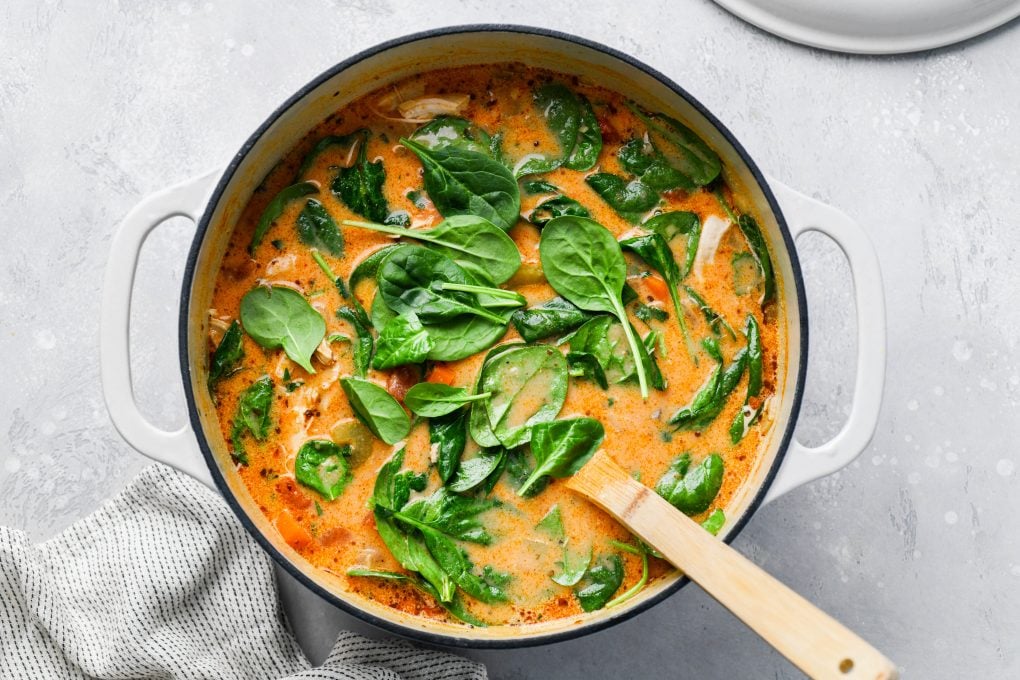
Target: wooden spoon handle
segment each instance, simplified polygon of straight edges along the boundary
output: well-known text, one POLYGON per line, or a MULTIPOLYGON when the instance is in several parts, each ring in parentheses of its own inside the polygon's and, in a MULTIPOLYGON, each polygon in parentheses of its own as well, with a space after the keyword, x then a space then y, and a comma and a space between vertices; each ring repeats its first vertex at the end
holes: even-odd
POLYGON ((899 677, 895 665, 864 640, 708 532, 655 493, 632 478, 601 450, 576 474, 567 481, 567 486, 584 495, 613 515, 639 537, 662 553, 665 557, 810 677, 852 680, 892 680, 899 677))

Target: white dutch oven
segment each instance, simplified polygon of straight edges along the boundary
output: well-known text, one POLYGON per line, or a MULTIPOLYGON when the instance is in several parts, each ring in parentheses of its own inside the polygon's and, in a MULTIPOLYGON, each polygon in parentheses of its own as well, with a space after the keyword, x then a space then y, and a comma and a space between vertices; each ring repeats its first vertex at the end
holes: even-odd
POLYGON ((721 155, 728 173, 749 191, 772 251, 786 320, 787 361, 779 366, 773 425, 764 454, 725 511, 730 519, 721 538, 731 541, 757 507, 803 484, 842 468, 861 453, 876 427, 884 378, 885 350, 885 314, 880 272, 875 251, 862 229, 842 212, 813 200, 764 175, 723 125, 677 84, 629 56, 580 38, 540 29, 487 24, 430 31, 387 42, 344 61, 309 83, 281 106, 251 136, 225 170, 204 175, 147 197, 127 216, 115 235, 104 285, 101 327, 101 356, 104 393, 113 422, 125 439, 146 456, 174 467, 221 491, 244 525, 275 560, 308 587, 332 603, 372 623, 402 635, 448 646, 513 647, 551 642, 598 630, 634 615, 678 590, 687 581, 677 574, 656 581, 623 607, 523 626, 476 628, 413 617, 344 590, 339 579, 311 566, 284 542, 255 504, 234 469, 207 390, 207 318, 216 274, 234 225, 250 196, 275 163, 312 128, 340 107, 381 86, 423 70, 512 60, 569 74, 625 92, 647 109, 663 111, 685 121, 721 155), (128 328, 131 290, 140 249, 150 230, 171 216, 188 216, 198 225, 184 275, 179 327, 181 369, 191 423, 174 433, 158 429, 145 420, 134 403, 129 367, 128 328), (809 449, 792 437, 801 401, 807 358, 807 311, 803 283, 794 243, 798 235, 813 230, 827 234, 839 244, 850 261, 856 294, 858 337, 857 373, 851 415, 842 430, 824 445, 809 449))

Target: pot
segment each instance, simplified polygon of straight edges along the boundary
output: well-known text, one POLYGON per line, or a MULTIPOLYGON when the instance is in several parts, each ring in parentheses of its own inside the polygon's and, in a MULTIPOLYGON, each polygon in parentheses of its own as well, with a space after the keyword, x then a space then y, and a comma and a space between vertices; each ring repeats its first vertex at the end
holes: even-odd
POLYGON ((283 541, 253 502, 233 467, 207 388, 207 316, 215 277, 236 218, 269 169, 305 134, 334 110, 374 89, 420 70, 494 62, 517 61, 609 84, 629 94, 645 108, 663 111, 686 122, 719 153, 730 173, 749 193, 772 251, 786 320, 786 362, 779 366, 774 424, 759 462, 725 511, 730 519, 720 538, 731 542, 757 508, 796 487, 847 465, 866 447, 876 425, 884 379, 885 320, 883 293, 877 255, 862 229, 846 215, 766 177, 722 123, 676 83, 628 55, 590 41, 543 29, 483 24, 429 31, 389 41, 345 60, 310 82, 284 103, 247 140, 225 170, 209 173, 147 197, 127 215, 114 237, 102 301, 101 356, 104 393, 112 421, 123 437, 143 454, 192 475, 222 493, 248 531, 281 566, 324 599, 358 617, 394 633, 435 644, 477 647, 517 647, 558 641, 602 629, 637 614, 676 592, 687 580, 677 573, 656 581, 624 606, 576 617, 526 625, 476 628, 418 618, 342 590, 340 579, 312 567, 283 541), (191 423, 176 432, 163 431, 146 422, 133 400, 129 369, 128 329, 131 290, 140 247, 151 230, 165 219, 180 215, 194 219, 197 228, 185 269, 180 306, 179 345, 181 371, 191 423), (811 229, 833 237, 849 258, 855 287, 858 335, 857 374, 851 414, 844 428, 826 444, 809 449, 793 437, 804 386, 808 343, 808 309, 794 240, 811 229))

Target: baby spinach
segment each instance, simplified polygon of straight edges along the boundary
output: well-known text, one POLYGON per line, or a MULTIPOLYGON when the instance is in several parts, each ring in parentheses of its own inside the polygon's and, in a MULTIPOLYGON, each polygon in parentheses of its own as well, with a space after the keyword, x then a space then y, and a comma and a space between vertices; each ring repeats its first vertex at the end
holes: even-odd
POLYGON ((325 336, 326 326, 324 319, 297 291, 281 286, 265 287, 259 286, 249 291, 242 299, 240 306, 240 319, 245 330, 258 344, 267 349, 283 349, 288 357, 310 373, 316 373, 311 364, 311 356, 325 336))
MULTIPOLYGON (((637 365, 642 366, 652 387, 661 390, 666 388, 665 381, 647 345, 642 342, 637 343, 637 363, 624 345, 627 339, 626 329, 612 317, 599 316, 591 319, 569 336, 570 350, 567 359, 576 367, 583 368, 583 374, 601 385, 605 381, 609 383, 624 383, 635 379, 638 375, 637 365), (600 366, 600 372, 590 367, 593 360, 600 366)), ((627 321, 632 333, 637 334, 627 321)))
POLYGON ((528 478, 517 491, 518 495, 524 496, 535 482, 543 476, 561 478, 573 475, 589 460, 604 440, 605 432, 602 423, 592 418, 575 418, 564 420, 538 423, 531 428, 531 449, 536 461, 536 467, 528 478))
POLYGON ((309 199, 297 219, 297 229, 300 240, 309 246, 323 250, 337 257, 342 257, 344 250, 344 239, 336 223, 320 201, 313 199, 309 199))
POLYGON ((561 514, 558 504, 554 504, 544 516, 540 519, 535 528, 541 531, 558 543, 561 543, 566 540, 566 536, 561 514))
POLYGON ((742 251, 734 254, 731 260, 731 264, 733 271, 733 277, 734 293, 739 296, 749 295, 759 284, 761 280, 760 272, 757 261, 751 253, 742 251))
POLYGON ((524 340, 529 343, 533 343, 551 336, 562 335, 575 329, 592 317, 592 314, 583 310, 561 297, 556 297, 538 306, 516 311, 511 318, 512 323, 524 340))
POLYGON ((237 320, 233 320, 223 335, 210 360, 208 379, 208 386, 211 391, 218 381, 231 375, 237 370, 237 365, 244 356, 242 341, 243 337, 241 326, 237 320))
POLYGON ((717 312, 712 308, 698 292, 689 286, 685 286, 685 290, 688 295, 701 311, 709 327, 716 336, 720 336, 724 328, 731 338, 737 338, 730 324, 717 312))
POLYGON ((685 254, 682 262, 678 263, 680 280, 685 279, 692 269, 700 242, 701 228, 700 219, 696 213, 684 211, 669 211, 654 216, 648 219, 642 224, 643 228, 658 234, 670 245, 677 236, 685 236, 685 254))
POLYGON ((559 144, 559 155, 552 157, 541 154, 531 154, 518 163, 514 173, 519 177, 530 174, 548 172, 562 166, 575 170, 584 171, 594 166, 602 147, 601 129, 588 100, 560 83, 547 83, 537 87, 533 94, 535 107, 545 120, 547 126, 559 144))
POLYGON ((587 184, 611 207, 624 218, 633 223, 639 223, 645 214, 654 208, 659 204, 659 195, 651 188, 638 179, 628 181, 616 175, 609 173, 595 173, 586 178, 587 184))
POLYGON ((432 229, 408 229, 387 225, 353 221, 344 221, 347 225, 410 238, 428 243, 435 250, 445 255, 465 269, 470 269, 497 284, 505 282, 519 269, 521 261, 517 246, 504 231, 484 218, 471 215, 455 215, 448 218, 432 229))
POLYGON ((354 308, 344 306, 339 308, 336 312, 337 317, 351 324, 355 332, 355 337, 353 341, 353 361, 356 374, 361 377, 365 376, 372 361, 374 349, 374 339, 371 332, 364 322, 363 315, 358 313, 354 308))
POLYGON ((621 586, 624 578, 624 569, 622 561, 618 555, 613 554, 599 559, 594 566, 588 569, 582 580, 575 588, 574 593, 582 609, 586 612, 596 611, 603 608, 621 586))
POLYGON ((337 276, 323 256, 318 250, 313 248, 310 254, 320 269, 333 284, 337 291, 343 299, 350 299, 351 295, 342 277, 337 276))
POLYGON ((356 295, 356 288, 361 281, 375 279, 379 268, 383 261, 396 249, 405 246, 395 245, 389 245, 374 251, 356 265, 349 278, 347 284, 355 310, 365 327, 373 325, 356 295))
POLYGON ((482 308, 476 295, 457 290, 456 286, 468 286, 472 284, 462 268, 442 254, 422 247, 406 246, 393 251, 383 262, 378 271, 379 292, 387 306, 398 314, 416 313, 421 321, 427 325, 438 323, 463 315, 474 315, 498 324, 507 324, 503 317, 482 308), (445 288, 445 284, 452 284, 453 290, 445 288))
POLYGON ((664 158, 669 166, 690 180, 693 185, 698 187, 708 185, 720 175, 722 167, 720 158, 697 134, 677 120, 661 113, 650 113, 643 111, 635 106, 631 106, 632 110, 646 125, 650 142, 664 158))
POLYGON ((262 375, 240 394, 231 430, 232 454, 235 459, 246 466, 248 461, 243 441, 243 436, 246 431, 258 441, 264 441, 268 435, 271 422, 271 410, 273 391, 273 382, 269 375, 262 375))
POLYGON ((430 417, 428 422, 430 444, 435 448, 436 466, 441 481, 445 484, 451 480, 459 466, 467 442, 467 411, 457 412, 438 417, 430 417))
POLYGON ((649 566, 648 562, 649 550, 643 543, 639 541, 634 545, 628 543, 624 543, 611 539, 610 544, 619 549, 638 556, 642 559, 642 574, 638 581, 630 588, 620 595, 614 598, 605 605, 608 608, 618 606, 631 599, 641 591, 647 583, 649 574, 649 566))
POLYGON ((376 384, 360 378, 340 378, 340 384, 354 412, 378 439, 391 445, 403 439, 409 434, 411 425, 408 415, 393 396, 383 388, 376 384))
POLYGON ((508 325, 503 321, 498 322, 472 315, 462 315, 427 327, 435 345, 427 358, 437 361, 454 361, 465 358, 490 347, 502 338, 508 325))
POLYGON ((701 523, 702 527, 707 531, 713 535, 718 535, 725 523, 726 519, 724 511, 717 508, 701 523))
POLYGON ((637 305, 634 309, 634 315, 640 320, 648 324, 652 321, 662 322, 668 319, 669 315, 665 310, 657 306, 648 305, 643 303, 637 305))
POLYGON ((568 587, 576 585, 583 577, 589 567, 592 557, 592 551, 590 547, 587 551, 574 552, 569 549, 567 538, 562 521, 559 505, 554 505, 535 527, 554 540, 562 549, 563 558, 555 563, 558 569, 550 578, 556 583, 568 587))
POLYGON ((494 138, 481 128, 471 121, 462 118, 449 116, 439 116, 418 128, 408 139, 430 150, 441 149, 449 147, 456 147, 464 150, 497 157, 496 148, 494 138))
POLYGON ((540 228, 553 218, 565 215, 571 215, 583 217, 590 217, 589 210, 576 200, 562 193, 559 188, 544 180, 535 180, 522 183, 524 192, 530 195, 541 194, 551 194, 539 202, 525 218, 540 228))
POLYGON ((368 139, 371 133, 367 130, 362 130, 352 134, 361 135, 357 158, 351 166, 339 168, 331 186, 332 191, 350 210, 375 222, 386 221, 389 211, 383 189, 385 178, 385 171, 382 161, 370 162, 367 158, 368 139))
POLYGON ((647 234, 625 239, 620 242, 622 248, 636 254, 663 277, 666 283, 680 331, 686 347, 691 358, 697 363, 696 356, 697 351, 692 342, 685 318, 685 312, 680 299, 679 288, 681 281, 681 274, 667 241, 657 231, 647 234))
POLYGON ((613 314, 621 321, 635 362, 642 398, 648 398, 646 367, 640 356, 639 344, 623 307, 621 296, 626 274, 626 265, 619 245, 608 230, 590 219, 575 217, 559 217, 549 222, 542 233, 539 247, 542 264, 547 280, 557 293, 582 309, 613 314))
POLYGON ((405 404, 413 412, 420 416, 432 418, 446 415, 460 408, 466 404, 488 398, 490 393, 470 394, 465 388, 454 387, 439 383, 422 382, 411 387, 405 396, 405 404))
POLYGON ((459 493, 470 491, 483 484, 499 471, 504 462, 506 453, 505 449, 500 447, 483 450, 474 457, 461 462, 454 477, 448 484, 448 488, 452 491, 459 493))
POLYGON ((745 326, 744 333, 747 339, 746 352, 746 360, 748 376, 747 389, 744 404, 737 414, 729 430, 732 444, 737 444, 745 436, 748 429, 759 417, 763 407, 761 403, 752 406, 751 401, 760 396, 762 385, 763 363, 762 348, 760 338, 760 328, 754 316, 749 313, 745 326))
POLYGON ((340 136, 332 135, 320 139, 304 157, 297 173, 296 181, 304 177, 321 154, 332 147, 339 147, 346 152, 349 158, 352 154, 356 145, 364 145, 366 131, 360 130, 353 133, 340 136))
POLYGON ((718 345, 714 339, 708 339, 702 342, 706 350, 717 362, 708 380, 698 391, 689 405, 679 409, 668 421, 678 430, 703 430, 711 424, 723 409, 727 399, 739 382, 747 363, 746 347, 737 352, 729 365, 724 368, 718 345))
POLYGON ((421 159, 424 172, 423 177, 425 188, 436 209, 445 217, 456 215, 475 215, 486 219, 504 230, 508 230, 518 221, 520 209, 520 194, 518 185, 511 172, 499 162, 482 153, 453 146, 430 149, 405 137, 401 142, 421 159))
POLYGON ((454 595, 449 602, 441 601, 439 594, 432 584, 419 577, 400 573, 380 570, 362 569, 351 569, 347 571, 347 576, 376 578, 386 580, 406 582, 421 591, 437 600, 446 611, 456 618, 468 624, 480 627, 486 627, 485 623, 470 613, 463 605, 458 596, 454 595))
POLYGON ((327 500, 331 501, 340 496, 352 478, 349 460, 351 449, 350 445, 340 446, 329 440, 310 440, 301 445, 296 455, 295 466, 295 477, 298 482, 315 490, 327 500))
POLYGON ((471 498, 453 493, 445 487, 441 487, 429 496, 416 500, 403 506, 394 516, 401 521, 421 529, 436 531, 455 539, 485 545, 490 545, 492 538, 479 519, 478 515, 496 506, 498 501, 471 498))
POLYGON ((737 219, 737 224, 745 238, 756 261, 761 273, 764 288, 761 303, 763 307, 776 299, 776 290, 775 275, 768 247, 763 235, 756 221, 749 215, 740 215, 737 219))
POLYGON ((433 341, 414 313, 409 313, 394 317, 386 323, 379 336, 371 366, 378 370, 384 370, 407 364, 420 363, 424 361, 433 347, 433 341))
POLYGON ((618 149, 617 156, 621 166, 629 172, 637 176, 644 185, 657 192, 667 191, 680 188, 691 190, 697 187, 695 183, 683 174, 671 166, 666 157, 651 142, 644 139, 631 139, 618 149))
POLYGON ((318 193, 320 189, 319 183, 312 181, 304 181, 285 187, 271 200, 263 212, 257 224, 248 248, 249 253, 253 255, 271 226, 282 214, 284 210, 290 202, 308 195, 318 193))
POLYGON ((674 460, 667 471, 656 484, 655 491, 677 509, 688 515, 694 515, 706 511, 718 494, 722 484, 724 469, 723 459, 717 454, 712 453, 701 461, 698 465, 691 468, 691 457, 689 453, 684 453, 674 460))
POLYGON ((529 346, 512 346, 508 349, 498 353, 490 353, 479 374, 477 393, 490 393, 490 398, 473 404, 470 425, 472 436, 479 445, 515 447, 530 441, 535 424, 553 420, 562 408, 566 398, 568 375, 566 360, 556 348, 545 345, 529 346))
POLYGON ((587 352, 572 352, 566 353, 566 358, 570 371, 570 376, 574 377, 588 379, 599 385, 603 390, 608 389, 608 381, 604 369, 598 359, 594 354, 587 352))

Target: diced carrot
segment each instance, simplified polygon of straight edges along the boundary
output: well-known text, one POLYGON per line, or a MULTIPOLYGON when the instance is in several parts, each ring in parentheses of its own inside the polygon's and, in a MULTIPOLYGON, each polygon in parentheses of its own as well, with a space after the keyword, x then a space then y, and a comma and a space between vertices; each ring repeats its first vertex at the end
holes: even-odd
POLYGON ((662 278, 652 275, 643 279, 649 294, 658 300, 665 303, 669 298, 669 291, 666 283, 662 278))
POLYGON ((285 541, 292 547, 297 550, 312 544, 314 540, 310 533, 287 511, 283 511, 278 516, 276 520, 276 527, 285 541))
POLYGON ((439 383, 452 386, 456 378, 456 372, 445 363, 436 363, 432 369, 428 376, 427 381, 431 383, 439 383))

